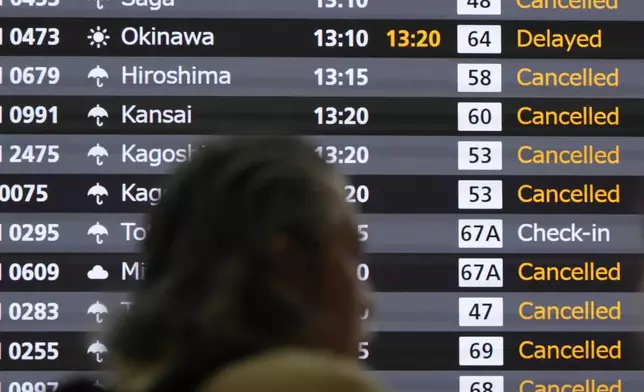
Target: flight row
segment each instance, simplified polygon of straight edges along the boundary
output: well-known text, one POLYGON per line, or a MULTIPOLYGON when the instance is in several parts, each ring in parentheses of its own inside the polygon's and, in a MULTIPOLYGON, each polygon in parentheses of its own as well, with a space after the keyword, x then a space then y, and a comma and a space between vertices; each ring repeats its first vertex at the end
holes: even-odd
MULTIPOLYGON (((524 292, 504 293, 492 292, 467 294, 450 292, 446 293, 376 293, 372 295, 369 307, 362 310, 360 316, 371 332, 443 332, 458 331, 462 333, 477 332, 565 332, 582 331, 605 332, 639 332, 644 334, 643 315, 641 309, 644 293, 530 293, 524 292)), ((3 332, 98 332, 118 319, 119 315, 137 306, 137 302, 127 293, 69 292, 4 292, 0 302, 2 306, 0 326, 3 332)))
MULTIPOLYGON (((438 370, 482 370, 489 371, 528 370, 594 370, 611 371, 644 369, 641 353, 643 335, 636 333, 607 333, 578 331, 574 332, 542 333, 536 332, 475 333, 441 332, 422 333, 404 332, 379 333, 375 341, 359 343, 355 354, 375 370, 403 370, 407 371, 438 370)), ((103 364, 110 357, 109 348, 97 333, 91 334, 76 332, 6 332, 0 334, 2 361, 0 365, 0 371, 63 371, 67 370, 92 371, 104 369, 103 364)))
MULTIPOLYGON (((557 136, 644 136, 642 101, 637 99, 620 99, 494 98, 403 98, 257 97, 240 98, 232 97, 174 97, 170 100, 162 96, 135 97, 95 96, 0 96, 0 130, 4 134, 62 133, 67 134, 111 134, 116 133, 177 134, 261 134, 275 130, 300 134, 419 135, 465 135, 470 132, 474 135, 484 135, 557 136)), ((34 68, 14 67, 4 69, 10 76, 5 76, 5 83, 19 85, 26 75, 33 82, 40 73, 34 68)), ((88 80, 107 81, 105 74, 88 72, 88 80)), ((53 80, 60 77, 57 72, 53 80)))
MULTIPOLYGON (((369 371, 393 392, 414 392, 423 391, 429 385, 435 386, 444 391, 474 390, 474 392, 490 387, 489 391, 498 392, 506 391, 529 392, 566 392, 571 390, 586 392, 637 392, 644 381, 644 371, 568 371, 563 370, 547 371, 503 371, 471 372, 467 370, 403 371, 369 371)), ((7 372, 0 372, 0 380, 6 387, 8 392, 51 392, 58 386, 60 381, 80 376, 90 380, 95 380, 100 385, 109 385, 114 379, 114 374, 106 371, 93 371, 73 372, 69 368, 67 371, 7 372)))
POLYGON ((644 96, 640 83, 643 60, 514 59, 497 58, 447 59, 358 58, 210 57, 119 57, 73 56, 46 56, 42 53, 38 56, 3 56, 1 73, 0 96, 143 96, 310 97, 373 97, 412 98, 416 97, 467 98, 481 97, 494 98, 640 98, 644 96))
MULTIPOLYGON (((501 176, 644 176, 644 138, 610 137, 494 137, 487 135, 475 138, 471 136, 325 136, 307 136, 313 150, 327 163, 337 165, 345 175, 451 175, 481 177, 494 175, 501 176)), ((215 143, 223 138, 194 135, 53 135, 6 135, 0 135, 0 174, 93 174, 168 174, 179 164, 193 159, 208 143, 215 143)))
MULTIPOLYGON (((345 200, 359 208, 362 213, 373 214, 429 214, 433 213, 502 214, 518 213, 523 214, 644 214, 644 177, 593 176, 494 176, 472 177, 465 176, 355 175, 349 178, 349 184, 344 186, 345 200)), ((161 202, 169 179, 167 175, 67 175, 45 174, 1 174, 0 179, 0 213, 145 213, 161 202)), ((27 162, 23 162, 24 167, 34 167, 27 162)))
MULTIPOLYGON (((472 255, 424 254, 384 254, 373 253, 365 255, 355 268, 357 279, 370 283, 378 293, 443 293, 448 292, 459 293, 465 296, 487 296, 488 292, 559 293, 595 293, 601 297, 600 293, 638 293, 644 290, 644 257, 632 254, 561 254, 545 255, 487 254, 482 256, 472 255)), ((0 271, 0 292, 105 292, 129 292, 135 290, 146 276, 147 262, 138 254, 81 253, 35 253, 13 254, 6 253, 1 256, 0 271)))
MULTIPOLYGON (((641 215, 549 215, 489 214, 485 215, 443 214, 364 214, 359 216, 356 227, 357 234, 367 253, 449 253, 472 254, 511 253, 553 254, 559 253, 636 254, 644 253, 644 227, 641 215)), ((7 213, 0 215, 0 240, 4 253, 59 253, 63 252, 96 253, 108 252, 119 253, 136 253, 148 234, 147 214, 130 214, 34 213, 29 214, 7 213)))
POLYGON ((9 56, 33 55, 70 56, 155 56, 304 57, 370 57, 445 58, 478 55, 512 58, 583 58, 644 59, 644 49, 627 38, 644 33, 644 24, 632 22, 580 22, 472 20, 373 20, 339 19, 335 20, 293 19, 285 23, 278 19, 143 19, 113 18, 109 19, 39 18, 0 18, 0 55, 9 56))
POLYGON ((260 0, 248 0, 242 8, 233 0, 223 0, 215 2, 191 2, 179 0, 122 0, 113 2, 98 0, 85 3, 80 2, 68 3, 57 0, 10 0, 5 3, 3 15, 10 17, 75 17, 164 18, 188 17, 247 18, 295 19, 300 18, 315 19, 354 18, 359 19, 380 18, 403 19, 455 19, 488 18, 518 20, 534 19, 541 20, 642 20, 640 3, 634 0, 459 0, 448 3, 441 3, 428 8, 422 0, 405 0, 396 5, 368 0, 321 0, 305 2, 294 0, 277 0, 269 4, 260 0))

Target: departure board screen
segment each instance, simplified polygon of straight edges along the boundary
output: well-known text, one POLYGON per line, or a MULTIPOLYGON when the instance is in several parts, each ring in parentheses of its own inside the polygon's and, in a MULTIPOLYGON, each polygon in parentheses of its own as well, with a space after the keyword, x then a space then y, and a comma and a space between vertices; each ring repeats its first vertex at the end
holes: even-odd
POLYGON ((358 230, 367 254, 355 274, 375 287, 375 311, 366 310, 363 318, 377 337, 358 346, 356 355, 394 392, 641 392, 644 381, 643 297, 644 209, 644 100, 644 2, 639 0, 0 0, 0 392, 54 392, 59 381, 77 373, 108 384, 110 348, 102 332, 113 319, 133 306, 129 294, 146 275, 138 252, 147 232, 146 215, 163 197, 163 186, 176 165, 191 160, 205 144, 230 135, 303 134, 323 160, 347 174, 346 201, 361 208, 358 230))

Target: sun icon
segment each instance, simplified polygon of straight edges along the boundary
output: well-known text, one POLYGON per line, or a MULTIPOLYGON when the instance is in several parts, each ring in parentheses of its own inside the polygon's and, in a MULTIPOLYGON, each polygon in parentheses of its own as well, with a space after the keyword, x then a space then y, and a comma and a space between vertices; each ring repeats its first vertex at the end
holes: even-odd
POLYGON ((102 29, 99 25, 95 29, 91 29, 87 38, 90 42, 90 46, 97 47, 95 48, 100 48, 107 45, 107 41, 111 38, 107 33, 107 29, 102 29))

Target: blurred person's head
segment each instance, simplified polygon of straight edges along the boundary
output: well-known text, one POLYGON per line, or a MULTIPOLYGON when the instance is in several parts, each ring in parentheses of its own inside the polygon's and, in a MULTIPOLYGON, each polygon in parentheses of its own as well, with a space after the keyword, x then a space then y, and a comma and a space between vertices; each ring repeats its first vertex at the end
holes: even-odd
POLYGON ((344 178, 318 157, 311 146, 292 138, 249 138, 231 140, 204 148, 195 159, 177 171, 160 204, 152 214, 142 257, 146 265, 145 281, 134 297, 135 305, 115 330, 109 352, 120 366, 143 365, 176 366, 176 361, 207 360, 222 366, 237 357, 281 346, 299 346, 323 349, 337 354, 355 357, 360 334, 361 292, 355 271, 361 254, 354 212, 345 201, 344 178))

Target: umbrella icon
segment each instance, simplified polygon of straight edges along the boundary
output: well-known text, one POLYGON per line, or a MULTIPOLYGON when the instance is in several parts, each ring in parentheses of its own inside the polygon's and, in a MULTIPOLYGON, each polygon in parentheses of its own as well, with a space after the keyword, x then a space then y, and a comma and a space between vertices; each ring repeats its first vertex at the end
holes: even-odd
POLYGON ((102 157, 108 157, 109 155, 108 151, 103 147, 99 144, 96 144, 98 145, 94 146, 88 151, 87 156, 90 157, 94 157, 96 160, 96 165, 98 166, 102 166, 103 164, 102 157))
POLYGON ((107 353, 108 351, 107 347, 99 341, 97 340, 96 342, 91 344, 88 349, 87 352, 89 354, 95 354, 95 357, 96 361, 100 363, 103 362, 102 354, 107 353))
POLYGON ((103 321, 103 314, 107 314, 108 313, 108 309, 101 303, 97 301, 97 302, 93 304, 88 308, 87 313, 88 314, 94 314, 96 318, 96 322, 98 323, 102 323, 103 321))
POLYGON ((87 233, 87 235, 94 235, 96 239, 96 243, 98 244, 102 244, 103 240, 101 236, 105 235, 106 237, 108 234, 108 230, 102 225, 98 222, 96 224, 90 227, 87 233))
POLYGON ((95 69, 90 70, 90 71, 87 76, 88 79, 92 78, 96 79, 96 84, 98 88, 103 87, 103 83, 102 80, 103 78, 108 79, 109 77, 108 73, 103 69, 99 66, 97 65, 95 69))
POLYGON ((102 118, 104 117, 108 119, 109 115, 107 111, 99 105, 95 105, 97 106, 93 108, 88 112, 88 118, 90 117, 95 118, 96 122, 96 125, 99 127, 103 126, 102 118))
POLYGON ((95 196, 96 204, 98 205, 102 205, 104 201, 100 198, 103 196, 108 196, 108 192, 105 187, 101 186, 99 183, 95 183, 97 184, 93 186, 88 190, 87 196, 95 196))
MULTIPOLYGON (((101 3, 105 0, 95 0, 96 2, 96 6, 98 10, 102 10, 104 7, 105 6, 101 3)), ((95 1, 93 0, 92 0, 90 1, 95 1)))

